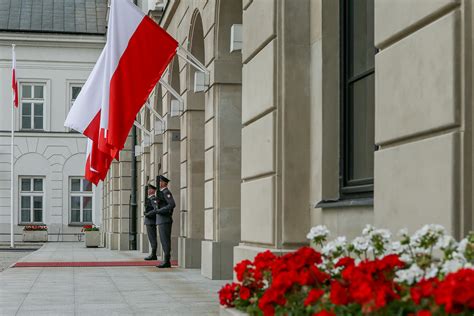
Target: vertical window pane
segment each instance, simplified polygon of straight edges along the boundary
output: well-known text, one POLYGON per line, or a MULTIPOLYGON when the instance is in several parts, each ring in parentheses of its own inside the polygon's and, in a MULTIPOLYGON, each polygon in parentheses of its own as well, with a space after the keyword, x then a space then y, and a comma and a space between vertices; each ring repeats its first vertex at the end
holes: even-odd
POLYGON ((349 143, 350 150, 349 152, 351 164, 349 180, 360 179, 368 179, 373 178, 374 152, 374 145, 375 141, 374 136, 374 74, 373 74, 354 83, 350 89, 351 103, 351 118, 352 132, 350 136, 349 143))
POLYGON ((43 104, 41 103, 35 103, 34 106, 34 115, 37 116, 43 116, 43 104))
POLYGON ((36 208, 33 212, 34 216, 34 222, 43 222, 42 215, 42 210, 37 210, 36 208))
POLYGON ((30 98, 32 97, 31 92, 31 86, 29 85, 22 85, 22 98, 30 98))
POLYGON ((33 190, 38 192, 42 192, 43 190, 43 179, 34 179, 33 182, 34 183, 33 188, 34 186, 33 190))
POLYGON ((31 222, 31 216, 30 209, 22 209, 21 212, 21 222, 31 222))
POLYGON ((31 191, 31 179, 23 179, 25 178, 21 179, 21 191, 31 191))
POLYGON ((24 209, 29 211, 31 208, 31 200, 30 196, 22 196, 21 199, 21 209, 24 209))
POLYGON ((35 86, 34 87, 34 98, 39 99, 43 99, 43 86, 41 85, 37 85, 35 86))
POLYGON ((84 196, 83 199, 83 209, 86 210, 86 209, 91 210, 92 208, 92 197, 90 196, 84 196))
POLYGON ((75 100, 79 94, 81 90, 82 87, 78 86, 74 86, 72 87, 71 100, 75 100))
POLYGON ((33 199, 33 208, 35 209, 42 210, 43 208, 43 197, 41 196, 34 196, 33 199))
POLYGON ((22 103, 22 114, 28 116, 32 115, 31 114, 31 103, 22 103))
POLYGON ((83 213, 83 222, 92 222, 92 210, 84 210, 83 213))
POLYGON ((71 191, 75 192, 79 192, 81 190, 80 186, 81 180, 79 179, 71 179, 71 191))
POLYGON ((35 116, 34 119, 34 129, 41 129, 39 130, 43 129, 43 117, 41 116, 35 116))
POLYGON ((83 179, 83 191, 87 192, 91 192, 92 190, 92 183, 85 179, 83 179))
POLYGON ((22 129, 31 129, 31 117, 29 116, 22 116, 22 129))
POLYGON ((349 14, 349 43, 350 66, 349 68, 351 77, 357 75, 374 67, 374 55, 375 51, 374 44, 374 0, 349 0, 348 4, 349 14))
POLYGON ((80 215, 80 210, 72 210, 71 213, 71 222, 81 222, 80 215))
POLYGON ((78 196, 72 196, 71 199, 71 209, 76 209, 80 210, 80 197, 78 196))

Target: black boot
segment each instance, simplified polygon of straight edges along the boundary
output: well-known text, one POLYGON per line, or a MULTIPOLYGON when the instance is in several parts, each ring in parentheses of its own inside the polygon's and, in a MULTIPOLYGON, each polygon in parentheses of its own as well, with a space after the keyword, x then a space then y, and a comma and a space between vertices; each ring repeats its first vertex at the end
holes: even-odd
POLYGON ((165 260, 161 264, 156 267, 160 268, 171 268, 170 256, 165 256, 165 260))
POLYGON ((156 251, 156 249, 152 249, 152 250, 151 254, 147 257, 146 257, 143 259, 149 261, 152 260, 157 260, 156 251))

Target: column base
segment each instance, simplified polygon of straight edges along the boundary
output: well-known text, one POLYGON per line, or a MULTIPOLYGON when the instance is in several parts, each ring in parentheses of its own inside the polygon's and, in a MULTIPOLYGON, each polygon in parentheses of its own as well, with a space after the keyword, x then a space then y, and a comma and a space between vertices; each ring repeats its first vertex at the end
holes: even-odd
POLYGON ((181 268, 201 268, 201 245, 202 239, 196 239, 183 237, 179 237, 178 240, 179 245, 178 248, 178 263, 181 268))
POLYGON ((257 254, 264 251, 269 250, 276 255, 279 256, 295 251, 297 249, 280 249, 260 247, 255 246, 247 245, 241 243, 236 247, 234 247, 233 257, 233 265, 234 265, 246 259, 253 260, 257 254))
POLYGON ((233 276, 233 257, 234 247, 239 244, 236 242, 220 242, 205 240, 203 240, 201 244, 201 274, 206 277, 213 280, 230 280, 233 276))

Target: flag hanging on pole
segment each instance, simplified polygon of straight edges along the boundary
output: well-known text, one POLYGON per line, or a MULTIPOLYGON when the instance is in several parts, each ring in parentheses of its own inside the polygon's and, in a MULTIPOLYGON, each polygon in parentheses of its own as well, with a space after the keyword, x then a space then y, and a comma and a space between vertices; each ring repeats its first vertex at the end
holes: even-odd
POLYGON ((90 154, 88 160, 89 168, 101 178, 105 176, 113 158, 118 158, 118 153, 124 146, 127 137, 138 112, 161 77, 164 71, 176 53, 178 43, 158 25, 128 0, 112 0, 108 23, 107 42, 92 72, 75 101, 65 121, 65 126, 77 130, 92 140, 90 154))
POLYGON ((15 48, 13 44, 12 47, 12 81, 13 101, 13 105, 16 107, 18 107, 18 84, 16 76, 16 61, 15 48))

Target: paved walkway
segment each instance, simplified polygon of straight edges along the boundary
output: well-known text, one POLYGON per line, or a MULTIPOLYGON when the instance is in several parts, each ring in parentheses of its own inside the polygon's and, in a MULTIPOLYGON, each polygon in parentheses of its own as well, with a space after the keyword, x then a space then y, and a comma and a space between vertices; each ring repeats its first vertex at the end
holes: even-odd
MULTIPOLYGON (((88 267, 84 268, 11 268, 0 273, 0 315, 219 315, 217 292, 226 281, 213 281, 202 277, 199 270, 173 268, 160 270, 154 267, 88 267)), ((83 243, 47 243, 39 250, 21 259, 21 261, 96 261, 135 260, 144 257, 140 253, 132 251, 123 252, 111 251, 101 248, 85 248, 83 243)))

